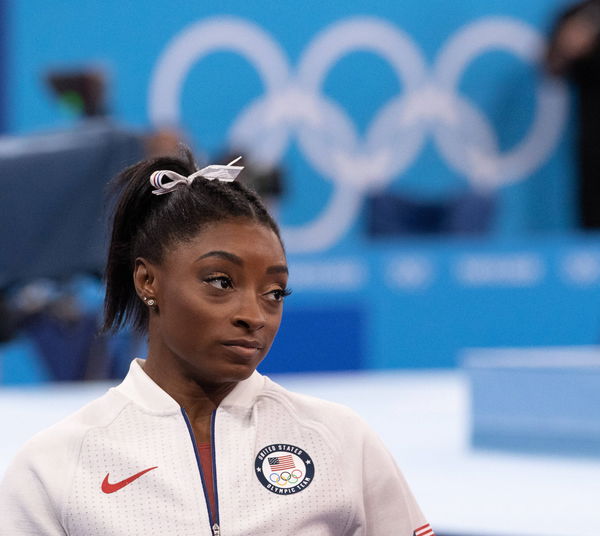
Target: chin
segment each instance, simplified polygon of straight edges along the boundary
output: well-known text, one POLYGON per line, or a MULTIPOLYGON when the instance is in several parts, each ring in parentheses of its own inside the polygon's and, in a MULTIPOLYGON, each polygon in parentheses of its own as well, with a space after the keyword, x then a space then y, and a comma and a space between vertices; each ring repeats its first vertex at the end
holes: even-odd
POLYGON ((223 375, 229 377, 229 379, 224 381, 242 381, 250 377, 256 369, 260 362, 258 363, 246 364, 236 364, 231 367, 228 367, 227 373, 223 375))
POLYGON ((194 374, 196 382, 200 384, 206 384, 219 385, 227 383, 237 383, 248 379, 253 373, 255 371, 258 364, 250 363, 241 364, 237 363, 229 363, 212 371, 198 370, 194 374))

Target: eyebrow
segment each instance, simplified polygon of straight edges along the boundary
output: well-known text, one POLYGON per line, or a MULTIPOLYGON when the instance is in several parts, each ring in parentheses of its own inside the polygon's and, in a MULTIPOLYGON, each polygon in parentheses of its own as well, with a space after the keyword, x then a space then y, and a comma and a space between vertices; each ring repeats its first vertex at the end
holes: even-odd
MULTIPOLYGON (((219 257, 229 261, 239 266, 243 266, 244 262, 242 258, 232 253, 226 251, 220 250, 215 250, 206 253, 202 255, 196 259, 197 261, 205 258, 212 257, 219 257)), ((274 265, 267 268, 266 273, 269 274, 289 273, 288 267, 285 265, 274 265)))
POLYGON ((289 274, 288 266, 284 265, 275 265, 267 268, 266 273, 269 274, 275 274, 282 273, 289 274))
POLYGON ((241 266, 244 264, 242 259, 238 256, 232 253, 220 250, 214 250, 202 255, 196 259, 197 261, 205 258, 212 257, 220 257, 225 259, 237 265, 241 266))

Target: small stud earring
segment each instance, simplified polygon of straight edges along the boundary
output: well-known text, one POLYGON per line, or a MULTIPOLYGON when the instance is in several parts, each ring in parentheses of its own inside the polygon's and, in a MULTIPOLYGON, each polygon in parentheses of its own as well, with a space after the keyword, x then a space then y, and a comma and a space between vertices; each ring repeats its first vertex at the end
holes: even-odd
POLYGON ((143 300, 147 306, 152 307, 156 305, 156 300, 152 298, 144 297, 143 296, 143 300))

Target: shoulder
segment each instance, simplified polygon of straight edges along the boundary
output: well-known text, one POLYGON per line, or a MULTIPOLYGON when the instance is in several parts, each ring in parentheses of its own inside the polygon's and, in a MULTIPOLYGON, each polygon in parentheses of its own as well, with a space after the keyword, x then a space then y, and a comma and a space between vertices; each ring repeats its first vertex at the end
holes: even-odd
POLYGON ((87 404, 74 413, 48 428, 38 433, 25 443, 9 467, 7 473, 18 471, 33 471, 41 478, 52 475, 58 468, 62 471, 76 462, 81 445, 88 431, 95 428, 109 425, 129 402, 128 400, 111 389, 101 397, 87 404))
POLYGON ((369 428, 366 422, 352 409, 344 405, 315 397, 289 391, 269 378, 265 378, 265 383, 262 395, 269 397, 287 407, 299 420, 319 423, 334 431, 347 432, 351 430, 354 435, 369 432, 369 428))
POLYGON ((57 519, 67 496, 78 464, 83 443, 88 431, 100 427, 109 425, 129 402, 126 398, 111 390, 106 394, 54 425, 33 436, 21 449, 9 465, 0 484, 0 504, 4 512, 11 512, 13 522, 27 525, 33 519, 45 512, 44 519, 57 519))

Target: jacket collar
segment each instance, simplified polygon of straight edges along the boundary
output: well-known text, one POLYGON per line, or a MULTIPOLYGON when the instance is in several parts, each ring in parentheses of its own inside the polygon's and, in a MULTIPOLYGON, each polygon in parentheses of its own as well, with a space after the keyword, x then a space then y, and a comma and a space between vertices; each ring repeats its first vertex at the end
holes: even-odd
MULTIPOLYGON (((180 406, 172 397, 155 383, 144 371, 142 367, 144 360, 135 358, 131 363, 129 371, 122 383, 114 389, 124 395, 138 405, 151 412, 168 414, 180 412, 180 406)), ((220 404, 220 408, 238 407, 240 406, 248 408, 252 406, 256 397, 265 384, 265 378, 255 370, 249 378, 238 383, 235 387, 220 404)))

